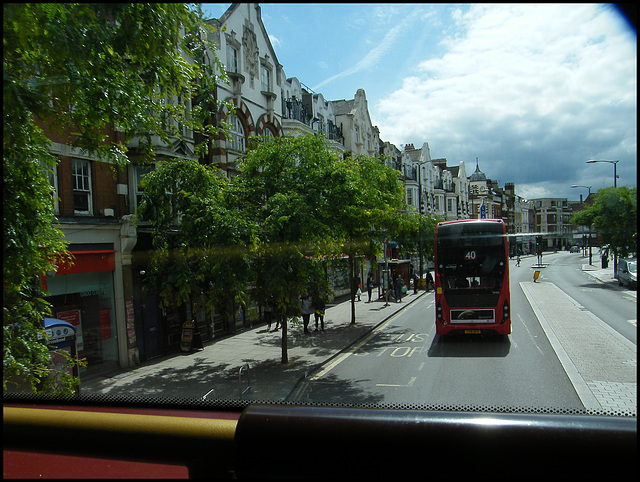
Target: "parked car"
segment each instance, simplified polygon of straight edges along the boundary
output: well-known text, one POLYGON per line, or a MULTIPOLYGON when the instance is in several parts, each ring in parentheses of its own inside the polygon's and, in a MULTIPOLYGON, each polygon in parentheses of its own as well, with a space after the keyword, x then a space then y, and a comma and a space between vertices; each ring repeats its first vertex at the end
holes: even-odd
POLYGON ((579 246, 572 246, 570 249, 570 253, 576 253, 580 251, 580 250, 579 246))
POLYGON ((637 259, 619 259, 617 267, 617 272, 618 282, 620 286, 626 285, 635 288, 637 285, 637 259))

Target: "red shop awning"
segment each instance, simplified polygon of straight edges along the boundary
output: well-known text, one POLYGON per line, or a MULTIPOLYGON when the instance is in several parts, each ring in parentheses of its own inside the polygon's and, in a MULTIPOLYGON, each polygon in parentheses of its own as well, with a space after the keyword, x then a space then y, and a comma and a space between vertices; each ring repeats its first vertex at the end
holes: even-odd
POLYGON ((111 271, 115 271, 115 250, 84 250, 80 251, 68 251, 72 256, 73 264, 62 264, 59 266, 56 274, 70 274, 92 272, 111 271))

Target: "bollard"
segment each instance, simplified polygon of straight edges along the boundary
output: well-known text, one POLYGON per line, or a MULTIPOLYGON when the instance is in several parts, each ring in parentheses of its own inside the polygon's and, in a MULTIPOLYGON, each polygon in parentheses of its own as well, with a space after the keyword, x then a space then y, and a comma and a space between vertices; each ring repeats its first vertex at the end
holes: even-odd
POLYGON ((251 387, 250 382, 250 377, 249 373, 250 367, 248 363, 247 363, 241 367, 240 368, 238 374, 238 380, 239 398, 243 398, 242 397, 247 391, 249 391, 251 387), (242 373, 245 368, 247 369, 247 387, 243 392, 241 381, 242 377, 242 373))

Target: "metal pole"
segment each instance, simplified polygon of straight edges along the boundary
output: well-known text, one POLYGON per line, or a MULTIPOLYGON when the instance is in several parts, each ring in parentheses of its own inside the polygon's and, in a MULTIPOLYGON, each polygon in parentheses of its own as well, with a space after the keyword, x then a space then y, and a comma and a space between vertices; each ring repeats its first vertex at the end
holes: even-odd
POLYGON ((419 214, 420 218, 419 231, 419 271, 420 269, 419 275, 421 281, 422 279, 424 267, 423 264, 423 258, 422 235, 422 196, 421 173, 421 168, 422 166, 419 162, 418 167, 419 194, 419 214))

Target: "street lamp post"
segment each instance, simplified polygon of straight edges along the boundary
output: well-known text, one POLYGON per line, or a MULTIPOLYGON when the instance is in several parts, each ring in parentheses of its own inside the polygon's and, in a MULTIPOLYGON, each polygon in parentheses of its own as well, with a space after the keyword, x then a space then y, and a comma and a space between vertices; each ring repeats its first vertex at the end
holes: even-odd
MULTIPOLYGON (((592 265, 592 249, 590 239, 591 241, 591 228, 589 225, 589 230, 587 234, 587 240, 589 252, 589 265, 592 265)), ((591 193, 591 186, 573 185, 571 185, 571 188, 584 188, 588 189, 588 197, 590 197, 591 193)))
POLYGON ((588 163, 595 163, 602 162, 609 163, 613 164, 614 168, 614 187, 617 187, 617 164, 620 160, 589 160, 585 162, 588 163))
POLYGON ((422 231, 422 198, 423 194, 422 192, 421 171, 422 165, 430 162, 429 160, 417 163, 418 167, 419 198, 418 200, 419 204, 419 214, 420 218, 419 233, 419 260, 420 280, 422 280, 423 272, 424 268, 423 261, 422 231))
POLYGON ((591 190, 592 186, 575 185, 571 185, 571 188, 584 188, 588 189, 588 198, 591 194, 591 190))
MULTIPOLYGON (((620 160, 596 160, 592 159, 585 162, 591 164, 595 163, 602 162, 613 164, 614 168, 614 188, 617 188, 617 164, 620 160)), ((614 261, 613 265, 614 273, 614 278, 617 278, 617 251, 618 250, 614 249, 614 261)))

